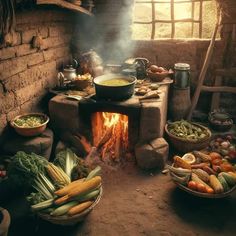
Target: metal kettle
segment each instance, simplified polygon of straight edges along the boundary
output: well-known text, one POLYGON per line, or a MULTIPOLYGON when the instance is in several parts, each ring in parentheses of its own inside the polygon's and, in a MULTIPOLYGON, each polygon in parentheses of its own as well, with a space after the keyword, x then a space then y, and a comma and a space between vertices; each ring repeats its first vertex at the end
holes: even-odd
POLYGON ((77 74, 76 70, 78 66, 78 63, 74 58, 72 62, 74 64, 69 64, 64 67, 63 71, 58 73, 58 77, 59 85, 60 87, 64 87, 67 84, 75 80, 77 76, 77 74))
POLYGON ((146 77, 146 70, 148 66, 149 62, 149 60, 145 58, 139 57, 137 58, 130 58, 126 60, 125 61, 123 65, 123 72, 130 71, 135 73, 137 78, 140 79, 142 79, 146 77))

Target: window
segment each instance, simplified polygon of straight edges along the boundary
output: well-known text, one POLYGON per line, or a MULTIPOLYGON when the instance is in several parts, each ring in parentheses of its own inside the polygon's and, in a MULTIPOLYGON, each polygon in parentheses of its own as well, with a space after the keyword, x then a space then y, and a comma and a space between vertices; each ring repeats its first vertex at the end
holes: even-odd
POLYGON ((210 38, 214 28, 217 18, 217 8, 215 0, 136 0, 134 5, 133 24, 132 28, 133 34, 133 39, 147 39, 170 38, 210 38))

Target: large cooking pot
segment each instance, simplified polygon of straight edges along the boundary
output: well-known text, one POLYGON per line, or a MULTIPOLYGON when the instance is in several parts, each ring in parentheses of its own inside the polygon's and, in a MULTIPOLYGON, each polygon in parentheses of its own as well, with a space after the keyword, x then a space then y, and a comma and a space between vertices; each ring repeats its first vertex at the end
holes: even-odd
POLYGON ((120 74, 104 74, 106 75, 99 76, 95 78, 94 79, 95 89, 96 93, 96 97, 99 99, 121 100, 127 99, 131 97, 133 95, 134 91, 134 86, 136 82, 136 77, 132 76, 127 76, 120 74), (127 80, 127 84, 123 85, 115 85, 109 84, 109 82, 107 81, 114 81, 114 78, 117 82, 117 79, 127 80), (104 85, 103 82, 108 83, 108 84, 104 85))

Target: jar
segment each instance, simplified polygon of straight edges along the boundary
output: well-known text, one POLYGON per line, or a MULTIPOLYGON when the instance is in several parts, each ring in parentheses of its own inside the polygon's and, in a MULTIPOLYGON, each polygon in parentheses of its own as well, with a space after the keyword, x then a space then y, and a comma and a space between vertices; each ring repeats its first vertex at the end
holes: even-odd
POLYGON ((186 88, 190 86, 190 65, 185 63, 176 63, 174 66, 174 86, 178 88, 186 88))

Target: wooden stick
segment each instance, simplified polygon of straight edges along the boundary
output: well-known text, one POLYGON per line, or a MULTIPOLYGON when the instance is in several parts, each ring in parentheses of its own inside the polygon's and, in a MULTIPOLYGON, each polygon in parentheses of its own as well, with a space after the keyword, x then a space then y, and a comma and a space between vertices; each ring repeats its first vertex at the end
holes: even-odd
POLYGON ((204 63, 201 70, 197 87, 194 94, 192 101, 192 103, 188 116, 187 115, 187 120, 191 120, 193 111, 194 111, 198 101, 202 87, 206 74, 207 70, 209 66, 211 57, 212 57, 215 41, 216 35, 218 30, 220 19, 219 13, 218 11, 217 21, 211 40, 210 44, 207 51, 204 63))
POLYGON ((217 93, 220 92, 235 93, 236 93, 236 87, 224 86, 219 86, 215 87, 209 86, 202 86, 202 91, 213 92, 217 93))

